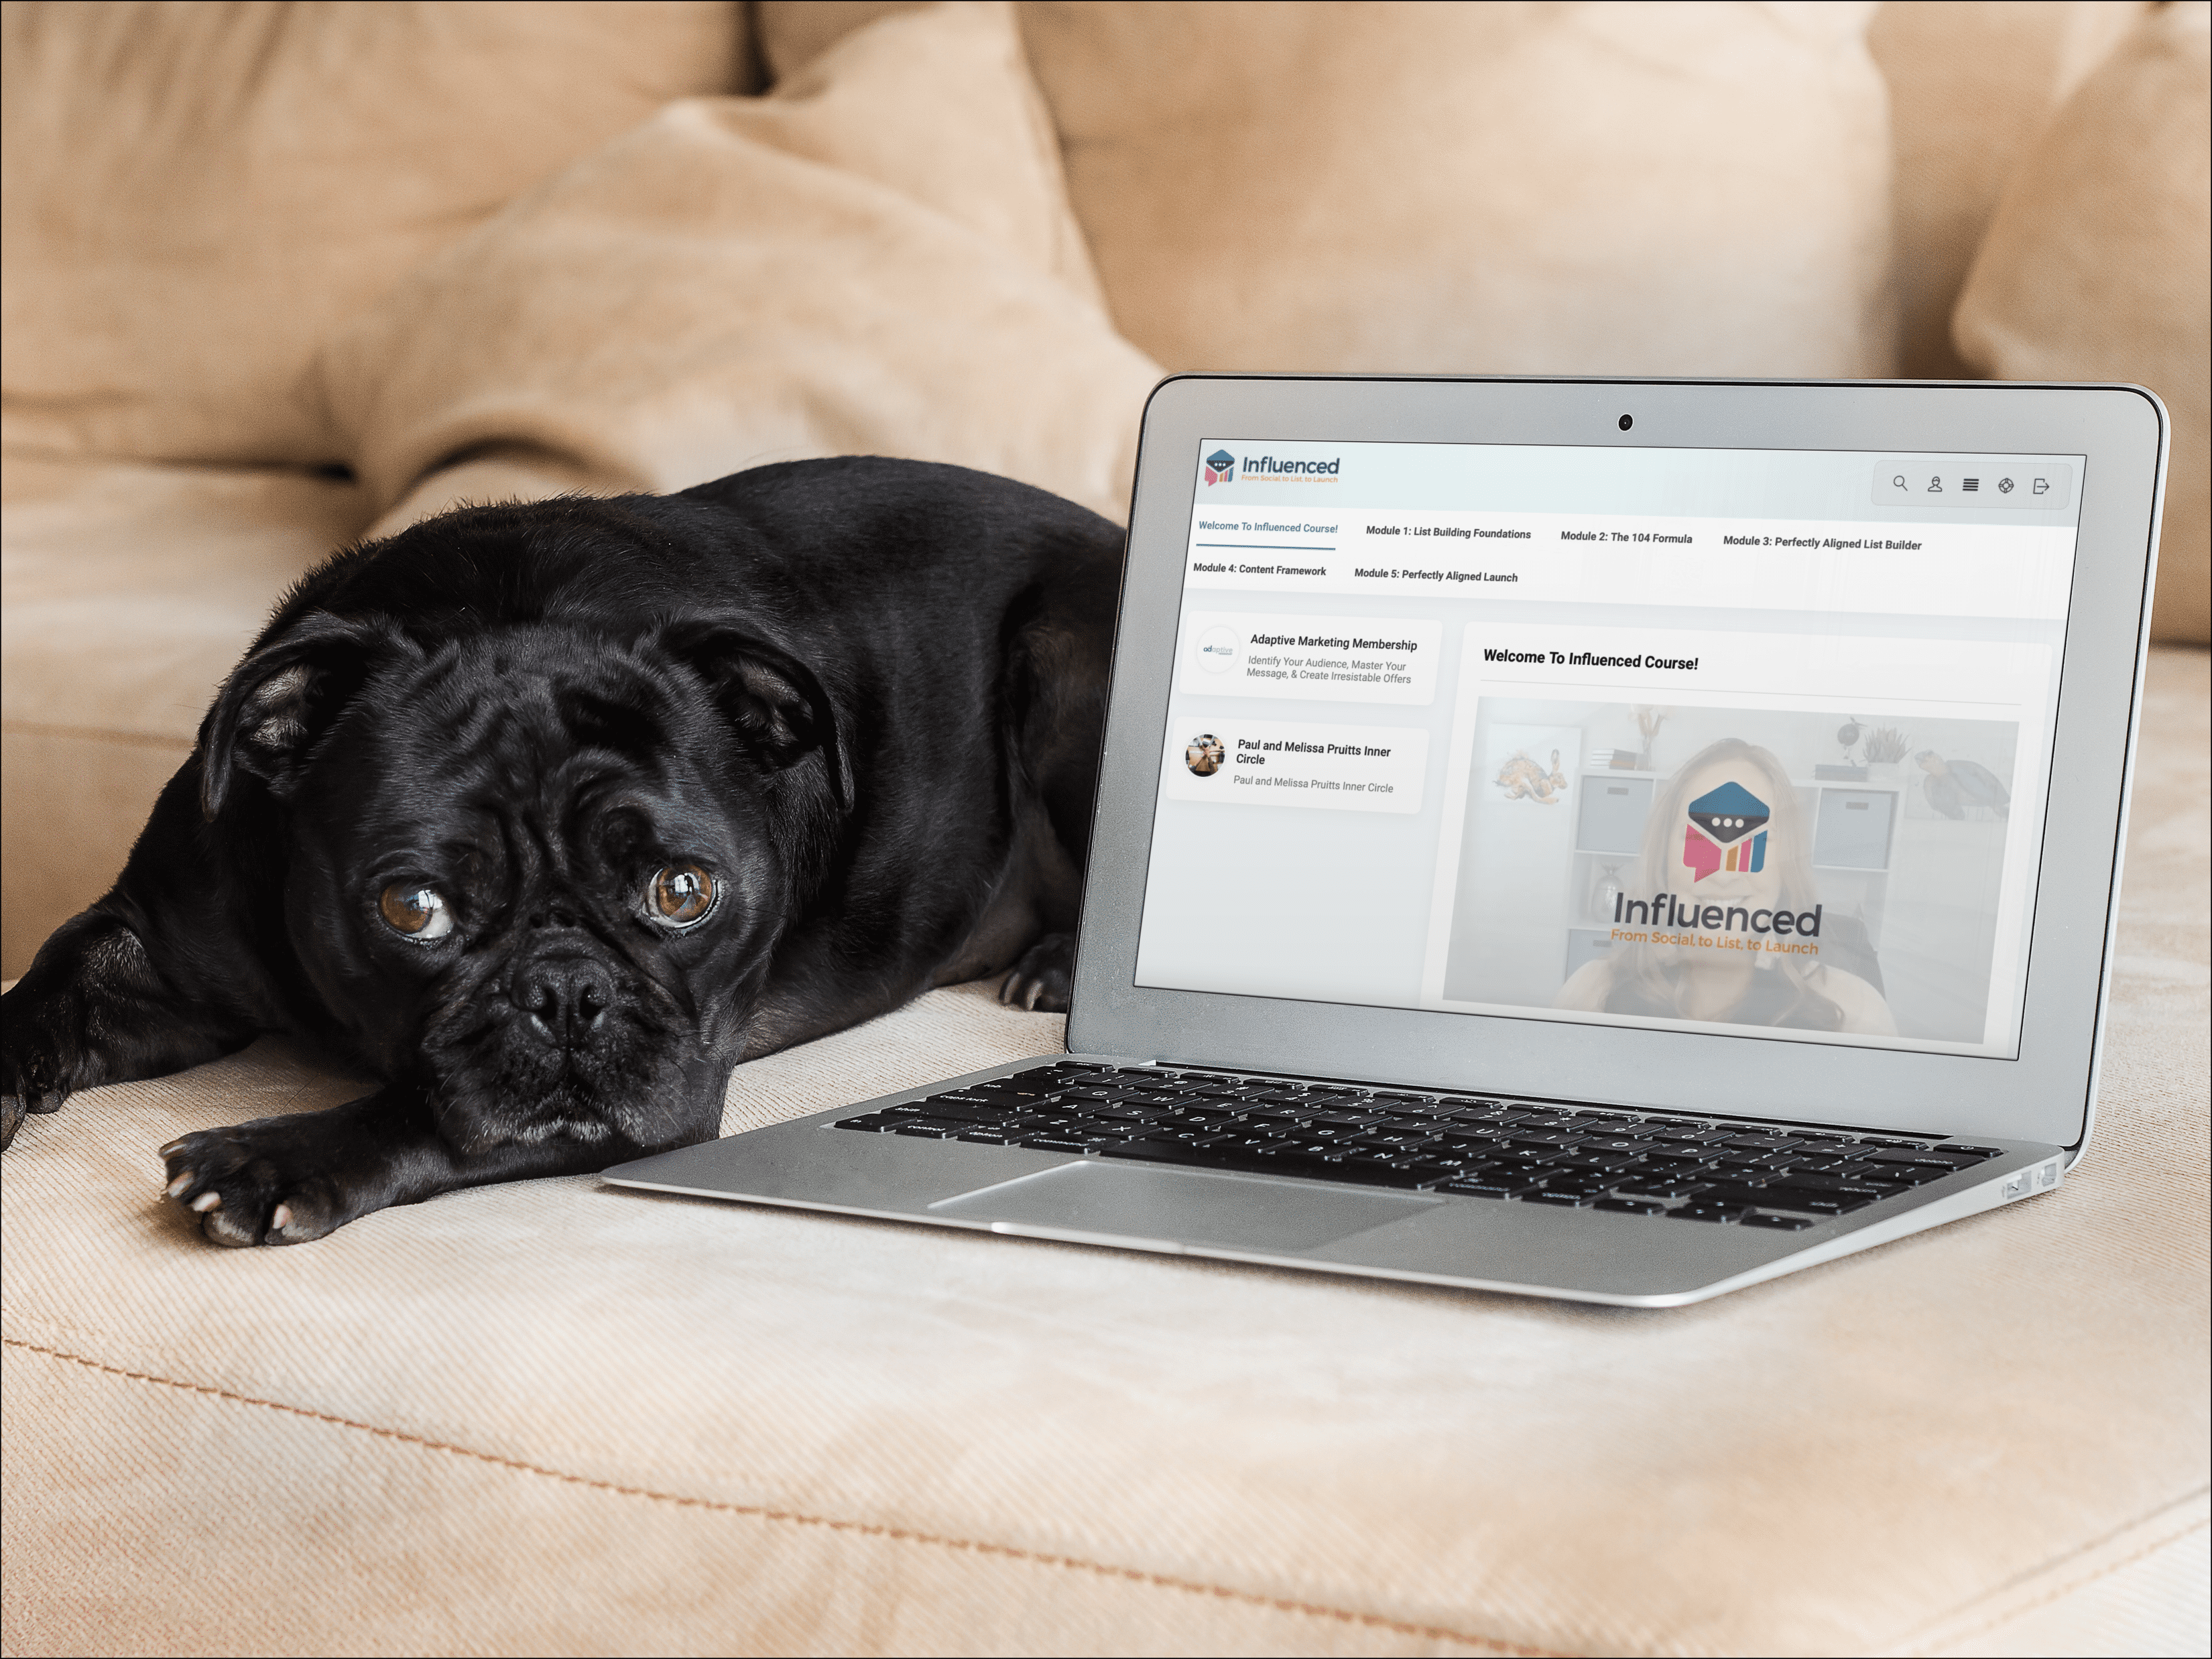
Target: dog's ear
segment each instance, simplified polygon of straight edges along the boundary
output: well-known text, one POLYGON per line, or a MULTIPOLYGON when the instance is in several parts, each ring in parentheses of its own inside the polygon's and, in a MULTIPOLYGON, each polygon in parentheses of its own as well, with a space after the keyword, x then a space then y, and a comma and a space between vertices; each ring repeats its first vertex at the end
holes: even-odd
POLYGON ((672 623, 660 635, 661 648, 699 675, 724 714, 763 759, 778 769, 792 766, 810 752, 819 750, 835 803, 842 811, 852 805, 854 787, 848 748, 841 729, 837 709, 818 677, 803 661, 736 624, 710 618, 672 623))
POLYGON ((396 649, 409 648, 395 632, 381 623, 343 619, 327 612, 313 612, 247 658, 227 679, 203 723, 199 735, 203 814, 210 821, 217 815, 240 772, 259 779, 281 800, 293 793, 315 745, 359 689, 377 661, 396 649))

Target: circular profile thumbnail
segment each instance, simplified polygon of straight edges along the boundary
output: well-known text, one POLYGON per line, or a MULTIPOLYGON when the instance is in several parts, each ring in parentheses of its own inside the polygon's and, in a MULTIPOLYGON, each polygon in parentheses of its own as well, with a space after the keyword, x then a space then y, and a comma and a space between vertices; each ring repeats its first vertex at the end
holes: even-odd
POLYGON ((1224 760, 1224 748, 1220 740, 1212 734, 1201 734, 1191 739, 1186 747, 1185 760, 1188 769, 1194 775, 1201 777, 1211 776, 1219 770, 1224 760))

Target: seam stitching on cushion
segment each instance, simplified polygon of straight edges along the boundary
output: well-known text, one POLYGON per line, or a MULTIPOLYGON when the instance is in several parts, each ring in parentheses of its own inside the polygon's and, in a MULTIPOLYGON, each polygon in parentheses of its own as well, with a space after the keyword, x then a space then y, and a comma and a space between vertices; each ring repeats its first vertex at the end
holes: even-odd
POLYGON ((39 1353, 115 1376, 270 1410, 611 1494, 648 1499, 674 1505, 904 1542, 911 1542, 1055 1567, 1347 1624, 1518 1656, 1522 1659, 1566 1659, 1557 1651, 1467 1634, 1440 1626, 1428 1626, 1170 1576, 1001 1544, 938 1534, 907 1528, 671 1493, 585 1476, 314 1410, 125 1368, 21 1339, 0 1338, 0 1345, 39 1353))
POLYGON ((194 739, 100 728, 13 720, 0 721, 0 731, 9 734, 102 742, 125 746, 152 748, 189 753, 197 744, 194 739))
POLYGON ((1937 1639, 1932 1645, 1913 1647, 1906 1651, 1917 1656, 1970 1641, 2096 1583, 2206 1528, 2212 1521, 2195 1519, 2172 1534, 2150 1543, 2130 1555, 2078 1581, 2053 1589, 2036 1599, 2005 1611, 1973 1627, 1937 1639))

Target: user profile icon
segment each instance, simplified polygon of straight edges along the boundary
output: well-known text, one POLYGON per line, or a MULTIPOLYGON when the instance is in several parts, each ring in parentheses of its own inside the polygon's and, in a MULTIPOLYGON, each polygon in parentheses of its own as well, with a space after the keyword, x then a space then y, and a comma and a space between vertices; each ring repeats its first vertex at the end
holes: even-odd
POLYGON ((1201 777, 1212 776, 1219 770, 1225 758, 1225 750, 1220 739, 1212 734, 1200 734, 1186 744, 1185 764, 1194 775, 1201 777))

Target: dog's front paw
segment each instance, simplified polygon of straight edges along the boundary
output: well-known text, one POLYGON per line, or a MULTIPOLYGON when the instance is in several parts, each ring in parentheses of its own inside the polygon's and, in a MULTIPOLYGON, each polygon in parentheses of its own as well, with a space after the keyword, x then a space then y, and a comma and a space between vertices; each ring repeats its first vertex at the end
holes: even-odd
POLYGON ((325 1114, 307 1114, 189 1133, 160 1149, 166 1165, 166 1195, 200 1217, 203 1233, 212 1243, 230 1247, 298 1243, 320 1238, 362 1212, 347 1195, 347 1183, 334 1171, 325 1114))
POLYGON ((1070 1005, 1074 957, 1074 936, 1067 933, 1054 933, 1041 937, 1017 962, 1000 987, 999 996, 1003 1003, 1036 1012, 1065 1012, 1070 1005))
POLYGON ((0 1009, 0 1150, 4 1150, 13 1140, 26 1115, 56 1112, 88 1070, 82 1000, 66 989, 40 996, 37 987, 19 987, 8 993, 0 1009))

